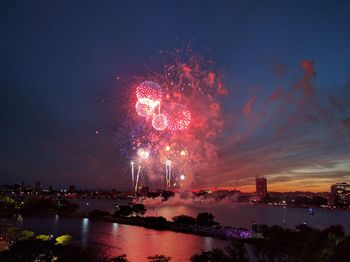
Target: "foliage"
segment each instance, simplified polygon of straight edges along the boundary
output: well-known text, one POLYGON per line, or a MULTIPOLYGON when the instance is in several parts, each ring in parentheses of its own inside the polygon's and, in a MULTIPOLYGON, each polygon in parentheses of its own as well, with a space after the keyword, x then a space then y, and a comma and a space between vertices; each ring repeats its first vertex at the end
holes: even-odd
POLYGON ((54 244, 59 245, 64 245, 62 246, 69 244, 71 242, 72 238, 70 235, 64 235, 60 236, 56 238, 56 243, 54 244))
POLYGON ((116 217, 128 217, 133 215, 140 216, 144 215, 146 212, 146 207, 142 204, 135 204, 131 206, 119 206, 119 207, 115 212, 113 216, 116 217))
POLYGON ((334 226, 321 230, 315 229, 305 225, 298 225, 295 230, 285 229, 279 226, 264 227, 263 234, 263 239, 252 239, 247 241, 255 256, 257 261, 328 261, 336 249, 337 243, 340 243, 344 238, 345 234, 341 226, 334 226))
POLYGON ((219 223, 215 221, 215 219, 214 215, 208 212, 203 212, 205 213, 199 213, 197 216, 197 222, 198 224, 207 226, 218 225, 219 223))
POLYGON ((35 233, 32 231, 27 230, 23 230, 22 233, 22 237, 20 237, 24 240, 28 240, 27 239, 33 238, 35 233))
POLYGON ((115 212, 113 216, 116 217, 126 217, 131 216, 133 212, 131 207, 129 206, 120 206, 115 212))
POLYGON ((4 217, 7 216, 12 216, 16 211, 16 205, 17 205, 15 201, 11 198, 7 196, 0 194, 0 215, 4 217))
POLYGON ((32 239, 26 240, 19 241, 12 245, 9 250, 0 253, 0 262, 13 262, 44 261, 73 261, 96 262, 104 262, 107 260, 100 256, 99 253, 92 249, 69 245, 55 245, 54 241, 45 241, 38 239, 32 239))
POLYGON ((338 243, 330 257, 329 261, 350 261, 350 236, 348 236, 338 243))
POLYGON ((55 212, 56 206, 55 202, 49 199, 29 199, 24 202, 24 203, 22 207, 22 214, 29 215, 41 215, 54 214, 55 212))
POLYGON ((242 262, 249 261, 248 251, 246 250, 245 245, 243 240, 239 239, 235 239, 230 242, 230 245, 225 248, 225 250, 227 254, 230 259, 230 261, 240 261, 242 262))
POLYGON ((146 207, 142 204, 134 204, 132 207, 132 211, 135 215, 139 216, 137 215, 144 215, 146 212, 146 207))
POLYGON ((196 223, 196 218, 190 216, 184 215, 181 215, 173 217, 173 221, 178 224, 192 225, 196 223))
POLYGON ((1 194, 0 195, 0 205, 9 204, 14 204, 15 202, 13 199, 5 195, 1 194))
POLYGON ((163 255, 153 255, 155 256, 150 256, 146 258, 151 262, 167 262, 171 261, 171 257, 163 255))
POLYGON ((129 262, 129 260, 127 258, 126 254, 125 254, 109 259, 108 262, 129 262))
POLYGON ((259 229, 264 238, 240 239, 233 240, 225 250, 217 249, 209 251, 203 251, 195 255, 190 260, 194 262, 237 261, 254 261, 265 262, 276 261, 280 262, 295 261, 301 262, 316 261, 350 261, 350 236, 346 237, 343 228, 338 225, 329 227, 323 230, 314 229, 306 225, 299 225, 296 230, 286 229, 279 226, 260 226, 259 229))
POLYGON ((62 200, 57 201, 56 210, 56 212, 60 215, 64 215, 68 216, 75 215, 77 212, 79 208, 79 205, 75 204, 76 203, 72 203, 69 201, 64 199, 62 200))
POLYGON ((46 235, 43 234, 36 236, 36 239, 39 239, 43 241, 47 241, 51 240, 51 236, 50 235, 46 235))

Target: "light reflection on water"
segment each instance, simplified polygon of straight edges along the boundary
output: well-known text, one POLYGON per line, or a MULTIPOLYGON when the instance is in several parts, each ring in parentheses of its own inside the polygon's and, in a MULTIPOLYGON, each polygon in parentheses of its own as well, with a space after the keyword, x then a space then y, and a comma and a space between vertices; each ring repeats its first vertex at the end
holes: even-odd
POLYGON ((188 234, 177 233, 169 231, 160 231, 113 223, 91 221, 87 218, 69 218, 59 217, 45 218, 25 217, 23 220, 22 229, 32 230, 39 234, 52 234, 55 236, 66 234, 72 235, 74 240, 83 245, 93 246, 102 252, 105 256, 112 257, 124 254, 132 261, 147 261, 146 257, 157 254, 162 254, 173 257, 173 261, 189 261, 189 258, 202 249, 205 250, 210 250, 214 248, 223 248, 227 245, 226 241, 205 237, 196 236, 188 234))
POLYGON ((81 239, 81 244, 84 246, 86 246, 88 242, 89 230, 89 219, 87 218, 83 218, 82 221, 81 239))

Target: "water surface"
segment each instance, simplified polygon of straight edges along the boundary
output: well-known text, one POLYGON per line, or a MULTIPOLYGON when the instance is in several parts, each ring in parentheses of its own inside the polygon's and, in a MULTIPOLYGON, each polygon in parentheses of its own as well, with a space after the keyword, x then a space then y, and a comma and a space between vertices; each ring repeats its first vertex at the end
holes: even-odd
POLYGON ((157 254, 162 254, 173 257, 173 261, 189 261, 190 257, 202 249, 205 250, 210 250, 214 248, 223 248, 227 245, 226 241, 205 237, 196 236, 189 234, 185 234, 168 231, 158 231, 135 226, 123 225, 115 223, 99 222, 92 221, 86 218, 63 218, 57 216, 53 218, 24 217, 19 223, 22 229, 31 230, 36 232, 36 234, 51 234, 55 236, 66 234, 72 235, 75 242, 87 246, 91 246, 96 248, 102 252, 105 256, 112 257, 127 253, 128 260, 137 262, 142 261, 147 261, 146 257, 157 254))

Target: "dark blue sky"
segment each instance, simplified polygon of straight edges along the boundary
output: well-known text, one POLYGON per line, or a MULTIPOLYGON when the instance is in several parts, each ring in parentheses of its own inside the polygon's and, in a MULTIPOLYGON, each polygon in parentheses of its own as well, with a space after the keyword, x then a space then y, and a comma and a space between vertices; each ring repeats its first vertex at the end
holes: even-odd
MULTIPOLYGON (((349 129, 349 90, 346 86, 350 78, 350 3, 345 1, 75 1, 0 1, 0 85, 1 89, 0 104, 0 184, 24 181, 31 184, 40 179, 45 185, 54 184, 61 185, 78 184, 85 187, 126 187, 128 178, 120 172, 114 135, 118 122, 118 92, 122 87, 116 76, 133 76, 162 61, 157 51, 180 48, 193 41, 195 49, 201 52, 206 48, 218 67, 225 73, 225 80, 230 89, 230 95, 225 102, 225 113, 240 112, 239 121, 230 123, 225 131, 228 137, 240 137, 240 141, 250 141, 243 147, 234 143, 228 148, 222 150, 226 152, 221 175, 216 181, 203 176, 202 185, 241 186, 250 185, 250 178, 257 174, 268 176, 280 186, 294 186, 295 172, 302 172, 301 177, 310 180, 310 188, 314 187, 319 178, 326 183, 349 179, 349 150, 338 150, 341 145, 350 145, 349 140, 345 134, 349 129), (288 95, 309 71, 300 67, 300 63, 307 60, 315 62, 312 67, 317 75, 310 80, 317 93, 311 100, 313 107, 305 114, 305 108, 293 106, 293 116, 301 111, 304 116, 312 115, 317 121, 296 124, 301 128, 285 135, 283 147, 298 147, 312 144, 313 152, 297 151, 293 161, 289 161, 290 152, 285 154, 282 160, 277 161, 275 155, 269 158, 275 167, 252 168, 250 163, 240 172, 232 173, 230 163, 234 163, 248 152, 257 156, 248 157, 245 161, 259 165, 257 148, 265 148, 264 140, 269 146, 278 140, 270 131, 271 126, 289 128, 290 123, 284 121, 280 114, 289 110, 282 107, 284 100, 277 105, 267 107, 266 102, 278 86, 288 95), (312 176, 318 170, 328 173, 322 177, 312 176), (317 163, 311 171, 306 163, 317 163), (337 130, 329 130, 330 125, 337 130), (330 116, 323 121, 325 115, 330 116)), ((267 148, 268 152, 275 152, 274 148, 267 148)))

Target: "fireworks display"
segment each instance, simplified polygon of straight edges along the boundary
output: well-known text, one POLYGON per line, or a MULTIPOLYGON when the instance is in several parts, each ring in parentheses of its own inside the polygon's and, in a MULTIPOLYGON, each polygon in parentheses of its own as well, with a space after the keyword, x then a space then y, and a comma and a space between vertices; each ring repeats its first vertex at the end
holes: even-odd
POLYGON ((151 100, 152 101, 157 102, 155 101, 160 101, 162 98, 163 93, 162 89, 160 85, 154 82, 150 81, 144 81, 138 85, 136 91, 136 95, 138 99, 146 98, 151 100))
POLYGON ((145 117, 149 117, 153 115, 153 112, 156 105, 155 102, 147 98, 142 98, 137 101, 135 106, 136 110, 136 111, 140 116, 145 117))
POLYGON ((177 54, 173 63, 164 65, 164 72, 153 72, 135 78, 135 84, 131 81, 126 86, 135 86, 135 89, 127 89, 126 96, 133 105, 126 108, 124 113, 125 119, 119 130, 118 136, 123 143, 118 144, 122 154, 128 162, 133 161, 132 174, 136 191, 139 186, 145 185, 157 188, 166 187, 170 189, 191 184, 208 165, 214 165, 217 158, 218 151, 216 146, 218 137, 223 127, 220 101, 221 97, 227 94, 227 90, 222 82, 222 77, 217 73, 213 71, 211 62, 207 62, 202 58, 191 54, 181 58, 177 54))
POLYGON ((168 119, 168 128, 173 131, 182 130, 186 129, 189 125, 191 120, 191 114, 189 111, 185 106, 178 103, 171 103, 168 107, 167 106, 166 115, 168 119))

